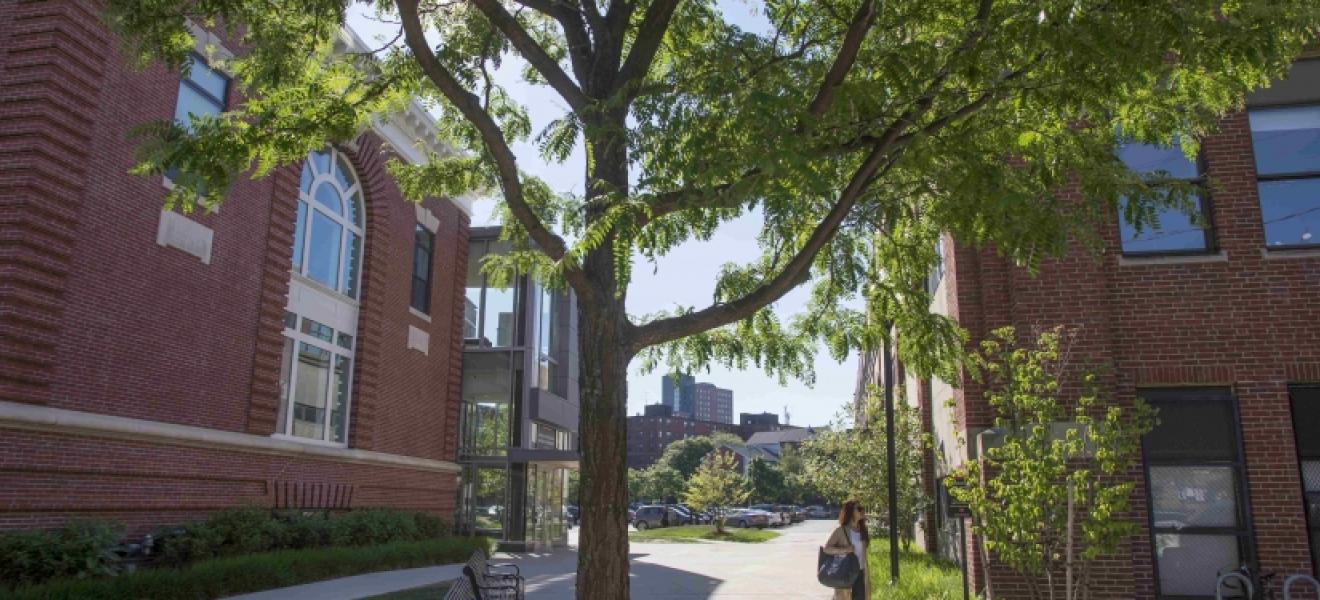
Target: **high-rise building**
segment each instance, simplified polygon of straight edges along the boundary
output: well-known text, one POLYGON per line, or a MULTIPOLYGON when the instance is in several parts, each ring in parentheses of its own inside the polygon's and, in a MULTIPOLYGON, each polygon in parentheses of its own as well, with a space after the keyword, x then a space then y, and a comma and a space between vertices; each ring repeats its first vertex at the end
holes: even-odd
POLYGON ((675 416, 705 421, 733 424, 733 390, 720 388, 711 383, 697 382, 693 376, 685 374, 662 376, 662 403, 671 407, 675 416))

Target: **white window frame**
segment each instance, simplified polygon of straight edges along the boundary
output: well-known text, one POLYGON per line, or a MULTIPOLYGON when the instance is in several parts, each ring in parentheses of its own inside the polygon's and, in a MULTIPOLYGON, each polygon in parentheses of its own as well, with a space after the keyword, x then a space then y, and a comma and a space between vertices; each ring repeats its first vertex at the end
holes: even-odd
MULTIPOLYGON (((285 421, 282 428, 283 433, 277 432, 273 437, 336 447, 347 447, 352 425, 350 417, 353 403, 353 371, 355 367, 355 358, 354 354, 358 341, 357 336, 353 336, 352 348, 344 348, 334 341, 328 342, 320 338, 303 333, 300 328, 304 317, 299 314, 293 328, 286 327, 283 331, 283 337, 293 341, 293 347, 288 368, 288 382, 282 402, 287 403, 285 410, 285 421), (298 371, 297 364, 301 343, 331 352, 332 360, 329 370, 331 381, 327 383, 326 402, 326 418, 321 439, 298 436, 293 433, 294 413, 294 403, 297 386, 298 371), (348 373, 349 381, 344 411, 344 442, 336 442, 331 440, 332 425, 330 413, 334 404, 337 388, 333 384, 333 376, 335 365, 334 357, 344 357, 348 359, 348 373)), ((332 328, 332 337, 336 339, 341 332, 332 328)))
MULTIPOLYGON (((347 234, 351 232, 358 236, 360 261, 365 258, 365 234, 362 225, 365 221, 365 201, 360 181, 355 172, 347 173, 353 183, 345 190, 333 173, 341 164, 352 165, 337 149, 329 148, 324 151, 329 155, 331 172, 321 173, 309 154, 303 169, 311 170, 313 177, 304 190, 300 183, 298 202, 305 207, 307 217, 302 224, 302 247, 296 249, 299 260, 291 260, 291 272, 326 289, 331 289, 351 300, 360 298, 362 273, 365 265, 359 263, 353 294, 345 292, 350 287, 343 277, 345 262, 350 259, 346 246, 347 234), (308 274, 313 211, 317 211, 340 226, 338 245, 339 259, 336 265, 336 285, 332 287, 316 280, 308 274), (342 215, 332 213, 315 200, 310 193, 324 183, 334 186, 339 195, 342 215), (358 225, 353 224, 346 216, 352 210, 356 210, 358 225), (347 199, 353 194, 357 194, 357 207, 351 207, 347 199)), ((295 240, 299 233, 295 231, 295 240)), ((295 220, 295 228, 299 225, 295 220)))

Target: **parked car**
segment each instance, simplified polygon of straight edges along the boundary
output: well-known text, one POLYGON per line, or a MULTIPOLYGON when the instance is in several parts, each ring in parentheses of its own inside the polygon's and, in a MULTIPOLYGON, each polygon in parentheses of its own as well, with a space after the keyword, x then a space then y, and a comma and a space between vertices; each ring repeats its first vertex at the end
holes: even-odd
POLYGON ((712 516, 709 512, 703 511, 698 511, 694 509, 689 505, 680 503, 681 504, 674 505, 685 510, 691 515, 693 524, 709 524, 712 520, 712 516))
POLYGON ((830 519, 837 518, 837 511, 829 508, 817 505, 807 507, 808 518, 815 519, 830 519))
POLYGON ((726 514, 725 521, 727 525, 742 528, 754 527, 759 529, 763 529, 769 526, 769 514, 761 511, 756 511, 749 509, 734 509, 726 514))
POLYGON ((798 517, 796 507, 789 505, 776 505, 775 508, 778 511, 788 524, 797 523, 802 521, 802 519, 798 517))
POLYGON ((580 519, 580 510, 578 506, 569 505, 564 508, 565 520, 570 528, 576 526, 580 519))
POLYGON ((750 509, 762 511, 768 513, 772 516, 770 524, 773 527, 780 527, 788 524, 789 520, 786 514, 777 507, 773 505, 765 504, 751 505, 750 509))
POLYGON ((696 523, 696 518, 692 512, 680 505, 668 505, 667 507, 670 512, 670 525, 678 526, 679 525, 686 525, 696 523))
POLYGON ((794 516, 795 522, 804 522, 808 518, 806 509, 800 506, 794 505, 793 508, 794 512, 794 516))
POLYGON ((636 510, 632 520, 633 526, 640 531, 644 531, 650 528, 657 528, 672 525, 669 518, 669 511, 667 507, 659 505, 647 505, 640 507, 636 510))

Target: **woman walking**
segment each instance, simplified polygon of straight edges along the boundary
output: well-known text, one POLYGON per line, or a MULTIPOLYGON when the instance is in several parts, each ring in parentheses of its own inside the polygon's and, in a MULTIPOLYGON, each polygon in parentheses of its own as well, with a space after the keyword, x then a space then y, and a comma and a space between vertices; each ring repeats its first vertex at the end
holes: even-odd
POLYGON ((851 589, 836 589, 832 600, 870 600, 869 570, 867 566, 866 554, 869 538, 864 510, 857 500, 848 500, 840 510, 839 527, 832 532, 823 549, 826 554, 837 556, 855 553, 861 566, 859 575, 851 589))

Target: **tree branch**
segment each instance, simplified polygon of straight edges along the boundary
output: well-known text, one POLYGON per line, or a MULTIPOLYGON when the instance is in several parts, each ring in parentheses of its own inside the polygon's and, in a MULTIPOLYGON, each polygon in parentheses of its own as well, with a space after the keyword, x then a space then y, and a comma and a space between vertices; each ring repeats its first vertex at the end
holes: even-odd
POLYGON ((636 98, 638 84, 645 76, 652 64, 680 0, 651 0, 629 53, 620 71, 619 86, 624 89, 628 99, 636 98))
MULTIPOLYGON (((566 246, 563 240, 548 230, 525 200, 515 157, 497 123, 481 106, 481 100, 463 87, 453 75, 438 59, 428 45, 418 11, 418 0, 396 0, 405 33, 405 41, 423 71, 436 87, 478 131, 496 166, 504 197, 513 215, 523 226, 534 243, 553 260, 563 260, 566 253, 566 246)), ((580 268, 575 265, 565 265, 565 277, 580 295, 590 295, 592 290, 580 268)))
POLYGON ((858 8, 851 21, 839 51, 810 105, 807 112, 816 119, 821 118, 832 104, 837 89, 842 83, 854 64, 866 35, 874 23, 878 15, 875 0, 865 0, 858 8))
POLYGON ((748 318, 757 311, 777 300, 807 279, 810 266, 821 249, 831 241, 846 217, 859 200, 871 181, 883 170, 888 170, 897 158, 890 157, 893 139, 887 143, 877 144, 851 179, 832 208, 815 228, 806 242, 776 276, 744 296, 730 302, 712 305, 704 309, 683 315, 653 321, 640 326, 635 331, 632 341, 634 352, 652 345, 671 341, 748 318))
POLYGON ((658 193, 651 200, 651 213, 648 218, 644 218, 636 225, 640 228, 671 213, 698 208, 733 208, 745 201, 745 197, 728 193, 733 187, 747 182, 762 174, 761 168, 750 168, 735 180, 709 187, 697 188, 690 187, 658 193))
MULTIPOLYGON (((591 26, 595 27, 590 14, 579 10, 563 0, 515 0, 518 4, 525 6, 556 20, 563 29, 573 70, 578 82, 582 82, 588 77, 592 59, 592 45, 588 29, 583 23, 584 17, 591 26)), ((583 5, 592 5, 589 0, 583 5)))
POLYGON ((474 5, 485 15, 490 22, 506 36, 518 51, 575 111, 581 111, 589 105, 589 100, 576 83, 561 69, 559 64, 545 51, 503 6, 499 0, 471 0, 474 5))

